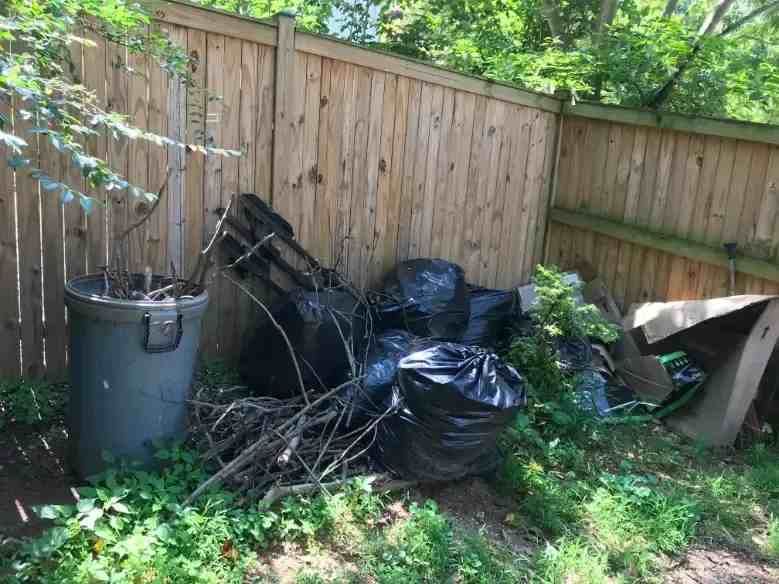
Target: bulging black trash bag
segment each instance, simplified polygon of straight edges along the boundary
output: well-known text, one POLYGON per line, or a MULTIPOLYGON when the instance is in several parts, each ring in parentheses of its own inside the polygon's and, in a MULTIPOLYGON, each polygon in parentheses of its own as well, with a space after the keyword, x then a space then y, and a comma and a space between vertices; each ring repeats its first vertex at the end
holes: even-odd
POLYGON ((412 354, 400 361, 394 394, 399 409, 379 425, 376 447, 377 460, 390 470, 405 478, 421 480, 451 480, 487 471, 494 464, 498 436, 526 401, 525 381, 517 371, 506 364, 495 354, 475 347, 430 341, 414 343, 412 354))
POLYGON ((469 295, 462 267, 441 259, 415 259, 399 263, 385 278, 382 295, 383 299, 376 308, 381 329, 405 329, 420 337, 455 341, 460 339, 468 324, 470 310, 469 295))
MULTIPOLYGON (((289 292, 286 298, 271 309, 274 317, 284 330, 294 348, 306 387, 331 387, 347 380, 350 371, 347 344, 357 359, 363 354, 365 343, 366 317, 364 307, 355 296, 345 290, 329 289, 314 291, 296 289, 289 292)), ((282 336, 269 320, 265 319, 257 328, 242 350, 239 371, 244 380, 255 393, 283 398, 299 394, 299 383, 293 361, 282 336)))
POLYGON ((388 330, 376 336, 372 343, 367 355, 363 381, 350 385, 346 393, 346 397, 351 403, 352 410, 348 421, 349 425, 358 425, 365 421, 369 416, 380 414, 391 404, 393 387, 396 379, 399 362, 410 353, 412 345, 417 338, 405 331, 399 330, 388 330))
POLYGON ((518 311, 518 303, 514 291, 495 290, 476 287, 470 287, 470 314, 467 327, 459 342, 466 345, 477 345, 483 347, 495 347, 505 335, 512 318, 518 311))

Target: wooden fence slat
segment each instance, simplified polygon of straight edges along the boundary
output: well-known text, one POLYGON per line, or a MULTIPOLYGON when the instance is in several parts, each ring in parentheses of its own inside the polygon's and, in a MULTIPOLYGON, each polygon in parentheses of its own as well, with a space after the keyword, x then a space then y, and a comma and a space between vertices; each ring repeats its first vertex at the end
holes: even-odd
MULTIPOLYGON (((232 37, 224 37, 224 57, 222 75, 223 84, 221 94, 222 100, 221 140, 217 143, 222 147, 233 150, 241 150, 240 121, 242 54, 242 41, 232 37)), ((238 352, 240 345, 237 333, 239 329, 239 309, 238 300, 239 290, 223 278, 218 278, 215 287, 216 292, 220 297, 220 311, 218 316, 219 346, 220 359, 232 363, 238 352)), ((239 190, 239 161, 237 157, 222 157, 220 207, 225 208, 231 199, 237 195, 239 190)), ((238 216, 236 200, 230 212, 232 216, 238 216)), ((224 262, 218 258, 217 263, 224 262)))
MULTIPOLYGON (((149 112, 149 76, 146 56, 129 53, 128 57, 128 112, 129 122, 135 126, 144 130, 148 128, 149 112)), ((127 145, 127 178, 130 183, 146 191, 155 189, 148 184, 150 145, 145 141, 132 139, 127 145)), ((148 264, 146 253, 146 243, 149 226, 148 220, 131 232, 128 237, 128 261, 131 271, 142 273, 148 264)), ((151 204, 143 197, 134 196, 129 190, 122 193, 125 199, 128 225, 133 224, 148 214, 151 204)))
MULTIPOLYGON (((24 377, 35 378, 44 374, 43 345, 42 267, 41 262, 41 225, 39 183, 30 174, 30 166, 17 170, 15 179, 16 189, 17 227, 19 262, 20 313, 22 349, 22 371, 24 377)), ((28 132, 34 124, 17 116, 14 123, 16 133, 28 141, 31 164, 35 167, 40 167, 40 160, 37 148, 37 136, 28 132)))
MULTIPOLYGON (((20 345, 19 298, 16 284, 17 275, 16 221, 15 216, 16 194, 14 182, 14 173, 8 165, 3 161, 0 165, 0 273, 4 285, 0 287, 0 378, 14 378, 20 376, 20 345)), ((13 118, 10 107, 4 100, 0 100, 0 113, 13 124, 13 118)))
POLYGON ((464 228, 464 224, 467 219, 464 215, 470 159, 471 142, 474 128, 475 108, 476 98, 471 94, 463 92, 456 92, 453 126, 450 141, 456 148, 448 168, 447 180, 444 192, 448 201, 447 212, 443 229, 446 244, 442 247, 442 255, 456 262, 460 262, 460 241, 464 228))
POLYGON ((302 166, 300 180, 300 223, 298 229, 298 237, 305 247, 316 253, 318 237, 316 217, 317 213, 316 196, 318 177, 318 146, 320 122, 320 108, 322 85, 322 59, 317 56, 308 56, 307 61, 305 85, 304 125, 302 139, 302 166))
MULTIPOLYGON (((183 254, 181 271, 187 276, 191 275, 204 244, 204 216, 203 209, 205 157, 195 154, 190 154, 180 160, 177 152, 170 151, 168 156, 174 171, 182 161, 184 166, 182 223, 183 235, 183 254)), ((186 96, 186 142, 204 145, 206 140, 207 99, 206 92, 207 57, 206 36, 204 32, 188 28, 186 32, 188 54, 192 60, 191 75, 195 87, 188 90, 186 96)), ((180 104, 179 86, 172 82, 169 86, 169 114, 174 118, 169 121, 171 129, 177 127, 176 120, 179 110, 174 104, 180 104)))
MULTIPOLYGON (((128 65, 128 53, 127 48, 116 43, 107 43, 106 62, 106 77, 107 105, 109 110, 132 117, 130 110, 129 98, 128 65)), ((124 245, 122 250, 117 245, 118 239, 129 224, 128 219, 128 206, 129 198, 127 190, 115 190, 108 193, 108 214, 109 262, 114 263, 121 257, 128 263, 132 258, 128 256, 124 258, 128 252, 128 246, 124 245)), ((108 139, 107 148, 107 160, 112 169, 123 177, 128 177, 128 164, 129 156, 127 139, 121 137, 117 139, 108 139)), ((131 269, 136 266, 129 265, 131 269)))
MULTIPOLYGON (((366 168, 367 174, 362 199, 361 228, 356 242, 358 246, 358 267, 355 282, 359 289, 366 289, 375 252, 378 246, 376 227, 376 212, 378 196, 379 172, 382 139, 385 87, 386 77, 385 73, 374 73, 371 87, 370 108, 366 154, 366 168)), ((355 210, 360 209, 360 205, 354 204, 354 198, 353 203, 355 210)))
MULTIPOLYGON (((218 99, 208 99, 206 108, 205 129, 205 144, 216 146, 223 143, 224 101, 218 98, 224 94, 225 86, 224 72, 225 62, 225 36, 207 33, 206 37, 205 70, 206 79, 205 86, 211 95, 218 99)), ((222 206, 222 184, 223 158, 219 156, 206 156, 204 165, 202 214, 204 230, 202 236, 203 242, 207 242, 215 231, 219 216, 219 210, 222 206)), ((220 357, 220 322, 222 298, 220 284, 213 287, 208 309, 204 318, 201 344, 203 352, 210 358, 220 357)))
MULTIPOLYGON (((505 108, 504 124, 501 133, 501 143, 497 160, 494 197, 491 207, 486 216, 485 225, 490 227, 485 240, 486 257, 482 257, 482 281, 491 288, 496 286, 499 257, 503 243, 501 237, 503 223, 507 220, 505 216, 506 200, 508 195, 509 171, 509 166, 512 155, 512 150, 515 146, 515 140, 513 124, 518 109, 510 106, 505 108)), ((528 231, 532 230, 529 225, 528 231)))
MULTIPOLYGON (((41 188, 41 227, 44 238, 42 246, 42 276, 43 288, 44 326, 46 378, 55 381, 63 380, 66 375, 66 338, 64 292, 65 241, 63 208, 59 191, 47 191, 41 188)), ((66 161, 49 142, 47 136, 39 135, 40 168, 55 180, 64 180, 65 169, 62 164, 66 161)))
POLYGON ((452 142, 451 138, 455 121, 455 91, 445 87, 444 92, 436 176, 435 181, 436 194, 433 199, 433 205, 431 223, 431 240, 428 255, 432 257, 442 257, 447 237, 444 227, 450 215, 450 207, 455 199, 453 190, 449 190, 449 178, 454 169, 457 144, 452 142))
POLYGON ((433 124, 435 87, 425 82, 422 86, 420 97, 419 123, 417 130, 417 136, 413 170, 413 192, 411 202, 411 225, 407 257, 411 259, 421 257, 421 239, 423 234, 425 194, 430 135, 433 124))
MULTIPOLYGON (((109 197, 105 191, 90 188, 85 185, 85 193, 95 199, 95 204, 93 210, 86 218, 87 226, 86 242, 87 250, 87 271, 92 273, 97 272, 108 263, 108 231, 109 197)), ((98 101, 102 106, 107 107, 107 91, 106 87, 108 58, 106 42, 94 32, 86 31, 85 37, 95 46, 85 46, 83 50, 83 77, 84 85, 95 92, 98 101)), ((101 131, 96 135, 89 136, 86 140, 87 154, 103 159, 107 159, 108 140, 105 132, 101 131)))
POLYGON ((260 45, 258 55, 258 80, 259 110, 257 114, 255 169, 255 190, 260 197, 267 202, 271 202, 272 183, 274 103, 275 73, 275 48, 260 45))
POLYGON ((422 83, 414 80, 409 80, 409 97, 407 113, 406 134, 404 143, 403 172, 398 232, 396 257, 397 261, 403 261, 409 257, 409 244, 412 232, 412 216, 415 193, 415 166, 419 127, 421 118, 420 111, 421 103, 422 83))
POLYGON ((487 120, 487 108, 488 100, 477 96, 474 114, 474 125, 470 150, 466 197, 466 204, 463 211, 467 219, 464 223, 464 228, 460 245, 460 264, 465 270, 466 274, 472 274, 478 270, 479 256, 478 239, 481 235, 481 206, 480 195, 483 191, 480 184, 482 180, 483 161, 488 158, 488 145, 487 134, 490 126, 487 120))
POLYGON ((384 82, 384 94, 382 98, 382 123, 378 159, 376 164, 377 178, 375 205, 375 216, 371 254, 367 268, 367 286, 375 288, 380 285, 380 280, 385 270, 385 260, 387 249, 394 249, 397 231, 396 219, 398 196, 393 196, 391 181, 395 160, 393 149, 396 139, 396 130, 401 131, 398 118, 401 114, 401 108, 407 107, 407 102, 401 103, 403 97, 398 89, 398 77, 394 75, 387 75, 384 82))

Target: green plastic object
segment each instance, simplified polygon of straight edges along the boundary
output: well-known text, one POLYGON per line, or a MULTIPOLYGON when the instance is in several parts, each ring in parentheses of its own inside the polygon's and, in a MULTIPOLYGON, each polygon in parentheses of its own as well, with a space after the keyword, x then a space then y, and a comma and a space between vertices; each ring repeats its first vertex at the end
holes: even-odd
POLYGON ((70 329, 69 361, 71 390, 68 418, 70 456, 77 474, 84 479, 105 470, 104 451, 115 457, 139 461, 145 466, 154 466, 154 442, 186 438, 187 404, 198 348, 202 318, 208 304, 208 293, 162 302, 120 300, 102 296, 105 278, 99 274, 77 277, 66 284, 65 293, 70 329))

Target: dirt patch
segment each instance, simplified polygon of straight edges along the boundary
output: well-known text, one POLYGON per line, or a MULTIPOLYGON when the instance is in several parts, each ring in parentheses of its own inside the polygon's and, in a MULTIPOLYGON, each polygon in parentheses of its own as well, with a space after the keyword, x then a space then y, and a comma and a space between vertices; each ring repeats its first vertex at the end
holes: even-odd
POLYGON ((439 508, 453 519, 457 525, 467 531, 480 533, 493 544, 506 547, 516 555, 527 556, 533 553, 538 545, 538 540, 526 530, 514 525, 519 513, 515 502, 499 494, 482 478, 469 478, 459 481, 421 486, 416 496, 426 499, 432 499, 438 504, 439 508))
POLYGON ((682 560, 670 568, 663 579, 666 584, 776 584, 779 580, 779 566, 769 564, 747 553, 721 549, 698 548, 689 551, 682 560))
POLYGON ((25 426, 14 425, 4 428, 0 441, 0 541, 10 538, 14 539, 39 534, 50 522, 39 519, 33 511, 35 505, 73 503, 75 499, 72 489, 77 480, 69 472, 65 457, 67 437, 63 428, 58 426, 45 429, 32 429, 25 426))
POLYGON ((274 584, 294 584, 301 574, 311 573, 327 578, 342 577, 351 573, 357 573, 357 567, 347 559, 331 550, 326 548, 306 549, 296 544, 290 543, 285 543, 260 558, 257 570, 252 573, 248 580, 252 582, 274 584))

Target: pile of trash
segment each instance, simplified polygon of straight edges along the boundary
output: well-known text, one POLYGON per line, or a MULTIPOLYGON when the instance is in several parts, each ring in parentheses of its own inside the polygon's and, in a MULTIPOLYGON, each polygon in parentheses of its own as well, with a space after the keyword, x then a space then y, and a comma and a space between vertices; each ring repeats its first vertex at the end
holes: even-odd
POLYGON ((521 374, 497 356, 495 349, 508 340, 511 322, 520 315, 517 291, 490 290, 469 285, 461 267, 440 259, 415 259, 400 263, 386 275, 380 288, 363 294, 338 272, 325 269, 295 242, 290 225, 253 195, 241 195, 238 218, 231 218, 233 230, 223 238, 223 252, 229 260, 243 256, 273 231, 273 244, 263 246, 257 258, 241 263, 241 277, 258 276, 278 298, 270 307, 255 298, 265 316, 244 343, 239 369, 245 385, 215 391, 203 386, 193 401, 192 433, 205 462, 217 469, 192 495, 193 499, 213 484, 225 483, 245 497, 272 501, 279 493, 316 491, 354 476, 380 472, 405 480, 424 481, 450 480, 489 471, 497 465, 497 437, 526 402, 526 383, 521 374))

